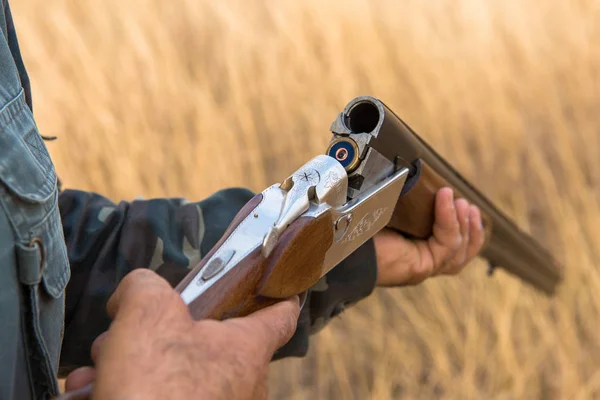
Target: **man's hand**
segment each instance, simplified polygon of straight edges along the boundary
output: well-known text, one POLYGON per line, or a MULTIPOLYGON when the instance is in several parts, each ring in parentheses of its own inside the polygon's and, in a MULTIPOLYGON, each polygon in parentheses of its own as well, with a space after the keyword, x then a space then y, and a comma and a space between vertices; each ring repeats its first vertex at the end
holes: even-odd
POLYGON ((77 390, 94 379, 93 399, 188 399, 199 398, 222 399, 245 399, 266 398, 268 364, 276 350, 287 342, 294 333, 299 313, 298 298, 284 301, 245 317, 229 319, 222 322, 211 320, 193 321, 184 302, 165 280, 149 270, 138 269, 126 276, 108 302, 107 311, 113 321, 108 331, 96 340, 92 349, 92 357, 96 365, 95 370, 89 367, 73 371, 66 380, 67 391, 77 390))
POLYGON ((433 229, 433 235, 426 240, 409 240, 390 230, 384 229, 374 237, 378 267, 377 285, 382 286, 394 286, 419 283, 429 277, 441 274, 447 274, 451 275, 459 273, 469 261, 473 259, 481 249, 484 243, 484 232, 479 209, 464 199, 454 200, 453 190, 447 187, 439 190, 436 196, 435 213, 435 223, 433 229))

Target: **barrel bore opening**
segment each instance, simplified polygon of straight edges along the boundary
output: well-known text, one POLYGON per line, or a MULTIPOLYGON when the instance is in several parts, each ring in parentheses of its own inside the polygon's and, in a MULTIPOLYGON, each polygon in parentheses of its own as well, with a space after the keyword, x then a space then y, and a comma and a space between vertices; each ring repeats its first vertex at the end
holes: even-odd
POLYGON ((349 111, 348 118, 348 128, 354 133, 369 133, 376 129, 380 117, 379 111, 376 105, 370 102, 363 102, 356 105, 349 111))

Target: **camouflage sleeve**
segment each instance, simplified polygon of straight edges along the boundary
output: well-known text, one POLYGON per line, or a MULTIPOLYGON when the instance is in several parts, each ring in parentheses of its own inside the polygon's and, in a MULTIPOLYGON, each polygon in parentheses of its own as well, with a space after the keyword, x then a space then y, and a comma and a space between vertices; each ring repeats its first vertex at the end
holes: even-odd
MULTIPOLYGON (((192 203, 182 199, 162 199, 138 200, 116 204, 97 194, 71 190, 61 192, 59 203, 71 269, 71 279, 67 287, 64 337, 61 359, 60 374, 64 375, 78 366, 91 365, 89 350, 94 339, 108 328, 110 322, 105 310, 106 302, 122 278, 133 269, 143 267, 153 269, 175 286, 200 259, 220 238, 239 210, 253 197, 253 193, 244 189, 225 189, 200 202, 192 203)), ((373 242, 368 242, 321 280, 312 290, 300 317, 297 331, 293 339, 276 354, 276 358, 304 355, 307 351, 309 334, 319 328, 349 305, 370 294, 375 284, 376 270, 373 242)))

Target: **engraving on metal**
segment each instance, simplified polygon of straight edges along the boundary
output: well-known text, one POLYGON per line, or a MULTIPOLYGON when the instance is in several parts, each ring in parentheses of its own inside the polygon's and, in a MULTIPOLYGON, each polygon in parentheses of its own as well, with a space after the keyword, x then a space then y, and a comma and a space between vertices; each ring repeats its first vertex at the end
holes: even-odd
POLYGON ((318 171, 317 171, 313 169, 305 169, 307 170, 300 171, 300 173, 295 174, 295 178, 296 176, 300 181, 304 182, 308 185, 314 186, 315 185, 319 182, 320 178, 318 171))
POLYGON ((370 232, 375 225, 379 219, 390 207, 383 207, 377 209, 372 212, 367 212, 357 225, 353 229, 350 233, 343 238, 342 243, 343 244, 353 241, 370 232))
POLYGON ((338 198, 344 191, 344 185, 338 185, 338 183, 343 178, 337 172, 333 171, 329 171, 325 178, 324 184, 323 186, 327 189, 331 189, 335 194, 338 198))
POLYGON ((338 236, 339 230, 334 229, 334 242, 326 254, 322 273, 323 275, 344 259, 361 245, 370 237, 387 225, 392 217, 395 205, 408 173, 408 168, 402 168, 394 174, 359 194, 348 202, 338 207, 328 207, 318 204, 311 204, 311 208, 303 215, 317 217, 325 212, 331 212, 334 221, 343 221, 342 216, 351 215, 345 235, 338 236))
POLYGON ((261 252, 270 254, 281 232, 292 222, 301 216, 317 217, 326 212, 332 212, 332 220, 337 222, 330 226, 335 240, 326 254, 322 273, 323 275, 354 251, 373 233, 383 228, 390 220, 394 206, 407 175, 408 169, 401 170, 347 202, 348 180, 345 170, 334 158, 324 155, 320 155, 311 160, 280 185, 276 184, 262 192, 263 198, 260 204, 245 217, 208 262, 204 271, 200 271, 191 284, 184 288, 180 296, 187 305, 203 293, 213 284, 257 248, 262 247, 261 252), (353 239, 343 240, 351 232, 353 239))
POLYGON ((309 209, 311 201, 319 203, 326 203, 333 207, 345 203, 347 188, 347 175, 343 167, 333 158, 323 155, 319 155, 304 165, 281 184, 281 189, 287 190, 279 216, 276 222, 263 239, 262 253, 264 257, 268 257, 276 244, 282 232, 294 221, 309 209))
POLYGON ((335 184, 342 178, 335 171, 331 171, 326 175, 325 180, 324 187, 329 189, 335 187, 335 184))

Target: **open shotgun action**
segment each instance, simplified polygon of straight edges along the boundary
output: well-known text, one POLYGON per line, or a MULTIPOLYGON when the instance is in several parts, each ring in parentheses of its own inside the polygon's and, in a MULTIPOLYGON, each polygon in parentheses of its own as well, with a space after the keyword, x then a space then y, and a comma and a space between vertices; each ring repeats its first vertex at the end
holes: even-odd
MULTIPOLYGON (((241 209, 219 241, 176 287, 194 320, 223 319, 247 315, 294 295, 302 295, 332 269, 382 229, 389 228, 409 238, 425 239, 431 236, 434 223, 436 193, 444 186, 450 186, 455 193, 480 209, 485 241, 481 254, 493 266, 501 267, 548 295, 553 294, 562 278, 562 267, 532 238, 523 232, 459 174, 380 101, 371 97, 358 97, 350 102, 331 125, 332 137, 326 153, 309 161, 280 184, 273 185, 254 197, 241 209)), ((92 384, 63 396, 60 400, 89 398, 92 384)))
POLYGON ((195 319, 209 318, 220 319, 248 314, 289 296, 303 293, 331 269, 379 231, 388 227, 408 237, 424 239, 430 235, 433 227, 435 193, 443 186, 451 186, 456 193, 481 209, 486 239, 485 246, 481 254, 494 267, 501 267, 547 294, 553 294, 562 277, 562 268, 535 240, 522 231, 459 174, 387 107, 375 98, 364 96, 352 100, 331 125, 333 136, 325 155, 319 155, 305 164, 282 183, 273 185, 254 197, 237 215, 221 239, 176 288, 195 319))

